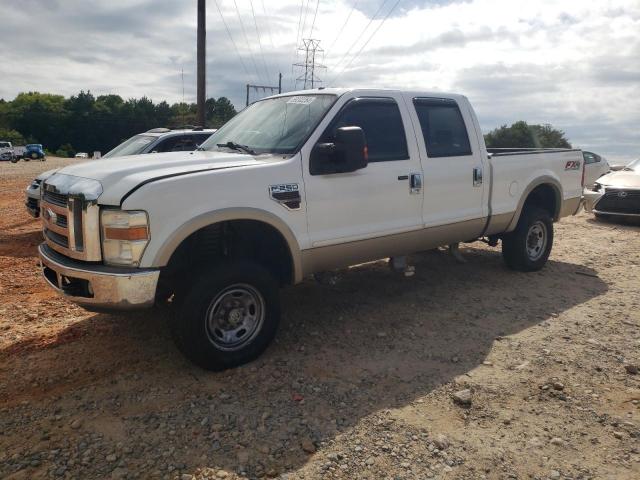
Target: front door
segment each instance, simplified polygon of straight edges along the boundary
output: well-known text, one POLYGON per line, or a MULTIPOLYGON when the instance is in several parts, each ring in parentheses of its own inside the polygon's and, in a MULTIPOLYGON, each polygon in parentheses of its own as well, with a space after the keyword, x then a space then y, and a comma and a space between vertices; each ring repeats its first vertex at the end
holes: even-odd
POLYGON ((363 129, 368 147, 368 166, 355 172, 324 175, 310 175, 307 150, 303 164, 309 237, 312 248, 395 234, 422 227, 422 190, 419 184, 422 172, 415 136, 404 126, 412 124, 401 95, 390 93, 382 97, 347 98, 342 103, 342 107, 320 136, 319 142, 332 142, 336 129, 346 126, 357 126, 363 129))

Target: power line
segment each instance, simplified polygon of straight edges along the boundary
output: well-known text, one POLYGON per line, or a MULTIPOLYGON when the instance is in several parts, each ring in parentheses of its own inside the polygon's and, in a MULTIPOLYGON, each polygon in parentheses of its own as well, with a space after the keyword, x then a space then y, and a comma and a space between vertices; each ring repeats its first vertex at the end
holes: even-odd
POLYGON ((306 27, 307 15, 308 17, 309 4, 311 0, 307 0, 305 8, 305 15, 303 21, 301 33, 302 38, 304 36, 304 32, 306 27))
POLYGON ((261 0, 262 8, 263 8, 263 12, 265 16, 265 21, 267 26, 267 30, 272 48, 275 50, 275 45, 273 39, 272 32, 271 30, 269 17, 267 13, 265 5, 264 0, 261 0))
POLYGON ((225 20, 221 10, 216 0, 214 2, 219 13, 227 33, 229 38, 233 45, 235 51, 242 66, 245 73, 248 77, 251 76, 243 60, 236 43, 234 40, 230 30, 225 20))
POLYGON ((259 49, 266 75, 268 81, 270 79, 270 75, 266 60, 265 59, 264 52, 262 46, 261 38, 256 18, 252 0, 249 0, 251 8, 255 28, 259 46, 259 49))
POLYGON ((256 61, 255 60, 246 32, 240 13, 236 0, 233 0, 236 10, 238 18, 248 50, 255 70, 258 79, 260 80, 260 76, 256 61))
POLYGON ((335 78, 330 82, 331 84, 337 80, 351 64, 360 54, 368 44, 369 42, 382 26, 386 21, 388 17, 389 17, 401 0, 397 0, 396 2, 389 11, 378 26, 372 33, 367 40, 362 46, 359 51, 355 54, 347 64, 335 78))
POLYGON ((326 51, 326 56, 328 56, 330 51, 331 51, 336 42, 341 35, 345 28, 353 12, 357 7, 359 3, 359 0, 354 3, 344 23, 336 36, 331 44, 326 51))
POLYGON ((298 45, 300 34, 300 30, 302 18, 302 14, 304 5, 304 0, 301 0, 299 16, 298 24, 295 42, 294 46, 294 50, 290 58, 291 68, 291 88, 293 89, 295 86, 295 78, 293 74, 294 68, 294 60, 298 50, 298 45))
POLYGON ((370 20, 365 27, 360 33, 356 39, 351 45, 347 51, 339 61, 335 64, 336 70, 338 65, 340 65, 347 57, 353 48, 360 40, 371 24, 377 17, 380 12, 388 0, 383 0, 383 2, 370 20))
POLYGON ((316 20, 319 4, 319 0, 317 0, 316 7, 313 19, 309 36, 309 38, 312 38, 313 36, 313 32, 316 20))

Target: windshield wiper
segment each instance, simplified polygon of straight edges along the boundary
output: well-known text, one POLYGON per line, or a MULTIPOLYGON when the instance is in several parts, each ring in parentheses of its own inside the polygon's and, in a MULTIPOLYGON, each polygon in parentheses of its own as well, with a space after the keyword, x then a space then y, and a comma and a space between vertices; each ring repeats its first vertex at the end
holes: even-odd
POLYGON ((226 147, 235 150, 243 151, 252 155, 256 155, 257 153, 249 147, 245 145, 239 144, 231 141, 227 141, 229 142, 217 144, 218 147, 226 147))

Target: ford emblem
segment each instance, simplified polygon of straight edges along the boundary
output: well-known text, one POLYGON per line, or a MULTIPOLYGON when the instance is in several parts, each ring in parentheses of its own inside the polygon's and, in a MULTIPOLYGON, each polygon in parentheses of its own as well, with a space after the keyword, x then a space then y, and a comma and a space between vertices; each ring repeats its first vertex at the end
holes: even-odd
POLYGON ((56 223, 57 221, 57 215, 54 211, 49 208, 46 209, 47 217, 52 223, 56 223))

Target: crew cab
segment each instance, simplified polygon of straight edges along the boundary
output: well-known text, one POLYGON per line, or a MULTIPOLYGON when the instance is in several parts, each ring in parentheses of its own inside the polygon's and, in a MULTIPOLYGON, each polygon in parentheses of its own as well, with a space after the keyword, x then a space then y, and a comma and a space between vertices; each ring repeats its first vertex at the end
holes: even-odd
POLYGON ((167 301, 175 311, 170 323, 177 345, 188 358, 206 369, 218 370, 243 364, 257 357, 274 337, 280 314, 278 286, 300 283, 308 275, 377 259, 401 256, 459 242, 485 239, 494 246, 501 241, 504 260, 515 271, 537 271, 546 264, 553 244, 553 222, 578 211, 583 187, 583 157, 580 150, 487 150, 476 115, 469 101, 463 95, 415 91, 364 89, 316 89, 273 96, 256 102, 230 120, 194 152, 161 153, 64 167, 43 182, 42 217, 45 242, 39 248, 43 276, 55 290, 91 310, 142 308, 167 301))

